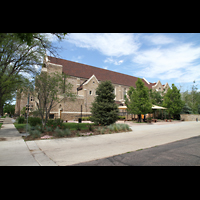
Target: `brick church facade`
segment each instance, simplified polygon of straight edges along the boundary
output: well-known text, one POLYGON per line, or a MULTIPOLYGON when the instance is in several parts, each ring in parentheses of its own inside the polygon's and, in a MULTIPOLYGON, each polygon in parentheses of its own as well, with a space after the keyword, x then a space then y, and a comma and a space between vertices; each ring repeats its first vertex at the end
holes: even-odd
MULTIPOLYGON (((77 97, 75 101, 70 101, 66 98, 63 100, 55 107, 51 110, 50 114, 50 118, 60 118, 64 120, 77 120, 81 113, 81 104, 82 106, 82 115, 90 115, 90 108, 95 98, 96 94, 96 89, 101 81, 110 80, 115 88, 114 92, 116 97, 115 98, 116 103, 123 107, 125 101, 124 96, 128 91, 130 86, 136 87, 136 82, 138 78, 133 76, 123 74, 116 72, 87 65, 58 58, 47 56, 44 60, 44 65, 41 72, 51 73, 53 72, 64 73, 70 76, 67 80, 73 85, 72 92, 77 94, 77 97)), ((152 83, 148 82, 144 77, 143 79, 144 85, 150 89, 162 92, 162 91, 166 92, 169 87, 168 83, 162 85, 160 81, 156 83, 152 83)), ((26 106, 27 102, 27 97, 22 94, 16 98, 15 112, 19 116, 22 108, 26 106)), ((37 99, 30 96, 29 104, 32 105, 32 111, 36 106, 37 99)))

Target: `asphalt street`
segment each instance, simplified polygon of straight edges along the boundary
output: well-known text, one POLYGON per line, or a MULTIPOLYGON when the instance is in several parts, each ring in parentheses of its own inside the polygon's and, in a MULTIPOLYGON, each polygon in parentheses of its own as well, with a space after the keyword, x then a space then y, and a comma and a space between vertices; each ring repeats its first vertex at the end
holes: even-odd
POLYGON ((95 160, 93 161, 76 164, 73 166, 199 166, 200 164, 200 136, 196 136, 198 137, 193 137, 191 138, 178 141, 163 145, 161 145, 145 149, 140 149, 136 151, 130 152, 102 159, 95 160))
POLYGON ((46 166, 95 165, 110 165, 108 166, 136 165, 144 166, 153 165, 159 166, 160 165, 200 165, 200 122, 180 122, 148 124, 130 124, 132 131, 128 132, 89 136, 70 138, 65 138, 44 140, 24 141, 19 133, 16 129, 11 118, 6 118, 0 131, 0 165, 7 166, 19 165, 22 166, 46 166))

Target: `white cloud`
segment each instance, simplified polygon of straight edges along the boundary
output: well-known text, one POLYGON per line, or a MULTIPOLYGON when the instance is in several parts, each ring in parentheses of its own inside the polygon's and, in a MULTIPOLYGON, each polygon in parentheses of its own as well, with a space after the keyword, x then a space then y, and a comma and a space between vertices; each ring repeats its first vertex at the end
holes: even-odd
POLYGON ((199 79, 200 77, 200 73, 194 73, 196 72, 194 71, 199 72, 199 66, 194 65, 195 61, 200 58, 200 47, 195 47, 191 44, 183 44, 175 46, 168 48, 155 48, 147 50, 139 51, 133 58, 133 62, 139 65, 141 69, 135 74, 138 75, 151 78, 166 79, 176 78, 178 80, 180 76, 184 76, 186 77, 182 80, 187 83, 189 76, 192 80, 194 78, 199 79))
POLYGON ((200 81, 200 65, 194 65, 196 66, 191 66, 187 68, 186 68, 185 72, 182 72, 182 76, 178 77, 177 82, 183 82, 192 83, 195 79, 196 83, 198 81, 200 81))
MULTIPOLYGON (((65 41, 73 44, 78 47, 85 48, 92 50, 96 50, 100 52, 107 57, 104 61, 104 63, 112 64, 117 66, 122 64, 125 60, 117 57, 124 56, 126 60, 131 59, 132 63, 127 66, 127 71, 134 72, 134 76, 149 78, 153 78, 163 80, 167 80, 173 79, 178 82, 190 82, 194 80, 200 80, 200 68, 199 64, 200 58, 200 47, 194 45, 198 44, 198 37, 194 34, 195 38, 194 43, 184 43, 185 41, 189 41, 188 35, 182 34, 165 34, 161 33, 149 34, 138 34, 116 33, 84 33, 80 34, 72 33, 68 34, 65 41)), ((104 68, 108 68, 105 65, 104 68)), ((116 69, 115 71, 120 71, 116 69)))
POLYGON ((167 44, 173 43, 174 41, 175 40, 171 37, 168 37, 162 34, 158 33, 158 34, 147 35, 143 37, 143 38, 156 45, 167 44))
POLYGON ((114 65, 118 65, 122 64, 124 60, 121 60, 117 61, 116 59, 110 58, 106 58, 108 59, 104 60, 104 63, 111 63, 112 64, 113 62, 114 65))
POLYGON ((137 51, 140 45, 137 40, 137 38, 134 34, 120 33, 70 33, 67 38, 66 36, 66 41, 74 44, 79 47, 85 48, 98 50, 99 51, 103 54, 107 56, 117 56, 128 55, 132 54, 137 51))

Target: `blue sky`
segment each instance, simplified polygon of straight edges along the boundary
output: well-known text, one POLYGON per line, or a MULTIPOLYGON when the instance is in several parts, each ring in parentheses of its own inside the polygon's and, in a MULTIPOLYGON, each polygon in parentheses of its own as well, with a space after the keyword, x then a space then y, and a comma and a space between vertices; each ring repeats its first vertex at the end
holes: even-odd
POLYGON ((59 52, 60 58, 69 60, 85 64, 118 72, 142 78, 146 78, 149 82, 156 82, 160 80, 162 84, 168 83, 171 87, 172 82, 180 89, 181 85, 181 91, 190 90, 194 80, 195 80, 198 88, 200 89, 200 33, 69 33, 62 42, 58 42, 54 36, 50 35, 49 36, 53 43, 55 45, 62 48, 59 52))

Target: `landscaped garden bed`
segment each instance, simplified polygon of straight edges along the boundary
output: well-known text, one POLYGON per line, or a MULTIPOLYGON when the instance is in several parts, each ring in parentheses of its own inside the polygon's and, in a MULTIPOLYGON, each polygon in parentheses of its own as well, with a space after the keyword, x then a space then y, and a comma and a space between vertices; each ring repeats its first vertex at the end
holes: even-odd
MULTIPOLYGON (((25 141, 30 140, 53 139, 60 138, 84 137, 87 136, 95 135, 108 134, 114 133, 131 131, 131 130, 127 124, 112 124, 108 126, 95 125, 94 123, 64 123, 60 120, 49 120, 47 124, 43 129, 42 126, 38 124, 34 126, 28 125, 28 133, 31 134, 27 136, 23 136, 23 137, 25 141)), ((25 133, 26 131, 26 124, 20 124, 14 123, 15 126, 19 132, 20 133, 25 133)))

